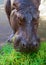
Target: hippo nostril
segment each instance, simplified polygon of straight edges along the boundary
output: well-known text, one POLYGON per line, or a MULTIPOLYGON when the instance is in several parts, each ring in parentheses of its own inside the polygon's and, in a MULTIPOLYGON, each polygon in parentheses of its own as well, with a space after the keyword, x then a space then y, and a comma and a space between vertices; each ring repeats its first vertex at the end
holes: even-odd
POLYGON ((24 43, 23 46, 24 47, 25 47, 24 43))
POLYGON ((37 42, 33 42, 33 45, 36 46, 37 46, 37 42))
POLYGON ((24 43, 26 42, 22 43, 22 47, 25 48, 26 48, 26 43, 24 43))
POLYGON ((21 40, 20 45, 22 48, 26 48, 27 43, 26 42, 25 40, 21 40))
POLYGON ((37 42, 35 46, 36 46, 37 48, 38 44, 37 42))
POLYGON ((38 46, 38 42, 35 41, 31 43, 32 46, 37 47, 38 46))

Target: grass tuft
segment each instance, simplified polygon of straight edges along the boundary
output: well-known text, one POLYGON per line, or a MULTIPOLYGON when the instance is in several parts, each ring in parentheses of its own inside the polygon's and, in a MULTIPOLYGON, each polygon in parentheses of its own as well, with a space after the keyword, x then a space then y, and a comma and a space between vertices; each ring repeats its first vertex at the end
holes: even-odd
POLYGON ((14 49, 13 44, 10 44, 6 43, 2 48, 0 51, 0 65, 46 65, 46 42, 41 42, 40 48, 38 52, 36 53, 26 53, 22 52, 24 53, 18 52, 14 49))

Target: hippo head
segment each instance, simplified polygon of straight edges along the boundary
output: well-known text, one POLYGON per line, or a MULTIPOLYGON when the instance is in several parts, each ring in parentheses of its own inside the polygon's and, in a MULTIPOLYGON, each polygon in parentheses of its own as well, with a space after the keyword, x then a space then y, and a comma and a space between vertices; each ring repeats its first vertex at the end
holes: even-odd
POLYGON ((11 26, 14 32, 15 36, 14 42, 14 46, 15 48, 19 48, 22 49, 23 52, 23 48, 25 50, 37 50, 38 46, 39 48, 39 43, 40 41, 37 35, 38 21, 39 16, 39 12, 38 7, 39 9, 40 0, 10 0, 12 1, 8 0, 7 0, 5 9, 8 17, 9 19, 10 26, 11 26), (12 3, 11 4, 11 2, 12 2, 12 3))
POLYGON ((15 31, 15 35, 14 46, 16 48, 20 48, 23 52, 23 49, 27 51, 33 50, 34 51, 35 49, 36 51, 39 46, 39 39, 37 35, 37 33, 38 21, 34 18, 33 17, 31 13, 26 10, 27 11, 23 13, 25 14, 21 14, 21 12, 17 12, 16 8, 15 10, 13 10, 11 14, 11 19, 9 20, 13 22, 11 24, 14 31, 15 31))

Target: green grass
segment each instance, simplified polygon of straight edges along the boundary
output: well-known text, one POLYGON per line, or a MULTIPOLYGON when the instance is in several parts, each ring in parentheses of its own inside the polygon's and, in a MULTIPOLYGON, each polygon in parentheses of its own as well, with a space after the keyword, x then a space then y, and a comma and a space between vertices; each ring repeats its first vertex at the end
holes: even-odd
POLYGON ((12 44, 5 44, 1 50, 0 51, 0 65, 46 65, 46 42, 42 42, 40 46, 40 48, 38 52, 36 53, 24 53, 23 51, 23 53, 15 51, 15 49, 14 49, 12 44))

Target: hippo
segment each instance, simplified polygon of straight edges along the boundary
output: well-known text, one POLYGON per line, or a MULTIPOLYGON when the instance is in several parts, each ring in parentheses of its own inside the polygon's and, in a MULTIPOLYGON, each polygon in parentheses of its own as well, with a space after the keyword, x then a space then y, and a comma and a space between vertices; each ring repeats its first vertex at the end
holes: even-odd
POLYGON ((9 20, 9 23, 10 25, 13 30, 13 32, 11 36, 10 36, 8 41, 10 41, 13 36, 15 35, 14 46, 16 48, 20 48, 23 52, 23 50, 26 51, 24 50, 28 51, 32 51, 30 50, 35 51, 39 48, 40 41, 40 37, 39 39, 37 32, 38 26, 39 21, 38 23, 39 15, 39 9, 38 9, 40 4, 40 0, 6 0, 5 9, 7 16, 9 20))

